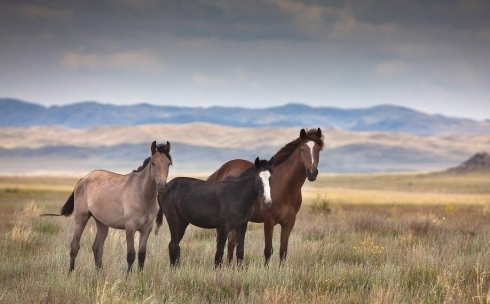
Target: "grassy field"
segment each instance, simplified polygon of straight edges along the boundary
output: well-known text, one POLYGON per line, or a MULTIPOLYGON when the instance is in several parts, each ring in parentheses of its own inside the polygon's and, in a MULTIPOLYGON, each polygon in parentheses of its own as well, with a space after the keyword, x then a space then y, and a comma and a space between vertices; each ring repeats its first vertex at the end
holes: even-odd
POLYGON ((228 266, 214 270, 215 235, 213 231, 189 227, 181 244, 181 267, 170 269, 167 247, 169 234, 165 223, 158 236, 150 236, 145 270, 141 273, 134 272, 126 280, 126 245, 124 232, 111 230, 104 248, 104 269, 96 273, 91 248, 95 235, 95 226, 92 219, 84 232, 75 271, 68 276, 69 250, 73 226, 73 218, 42 218, 37 215, 43 212, 58 212, 72 190, 77 178, 29 177, 0 177, 0 303, 214 303, 218 302, 241 303, 490 303, 490 174, 451 175, 445 174, 393 174, 389 175, 321 175, 315 183, 305 182, 304 201, 291 236, 287 262, 279 267, 278 254, 279 226, 275 228, 274 243, 275 252, 269 267, 263 267, 263 236, 261 224, 250 224, 246 239, 245 263, 242 267, 228 266))

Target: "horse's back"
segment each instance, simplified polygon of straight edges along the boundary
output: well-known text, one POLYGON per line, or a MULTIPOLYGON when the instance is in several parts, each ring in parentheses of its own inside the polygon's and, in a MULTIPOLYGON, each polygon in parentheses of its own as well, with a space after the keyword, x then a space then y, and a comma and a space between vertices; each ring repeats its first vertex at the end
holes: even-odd
POLYGON ((229 161, 225 163, 206 180, 211 181, 220 181, 225 179, 230 176, 237 176, 246 169, 255 166, 252 162, 246 160, 240 159, 235 159, 229 161))
POLYGON ((194 225, 204 228, 214 228, 218 226, 219 221, 219 199, 221 191, 219 183, 212 181, 206 181, 198 179, 186 177, 178 177, 173 179, 169 182, 167 190, 165 194, 159 196, 159 203, 161 208, 167 219, 174 217, 182 217, 187 221, 194 225))

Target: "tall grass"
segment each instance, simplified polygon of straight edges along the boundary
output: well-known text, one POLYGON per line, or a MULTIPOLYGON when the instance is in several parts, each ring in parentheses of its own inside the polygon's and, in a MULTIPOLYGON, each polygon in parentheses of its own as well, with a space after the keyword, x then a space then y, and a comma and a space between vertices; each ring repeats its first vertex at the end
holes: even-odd
MULTIPOLYGON (((175 269, 170 268, 167 247, 170 237, 165 224, 157 236, 150 235, 145 268, 141 273, 135 271, 126 278, 126 244, 124 231, 111 230, 105 244, 102 271, 96 272, 91 247, 95 234, 95 225, 91 219, 83 234, 74 272, 68 276, 69 260, 69 247, 73 226, 73 218, 40 218, 39 213, 57 210, 69 195, 68 191, 58 196, 45 195, 34 201, 29 198, 12 205, 9 198, 0 196, 1 211, 0 266, 0 303, 279 303, 490 303, 490 205, 451 204, 425 205, 328 203, 329 212, 314 212, 306 205, 300 211, 290 240, 287 262, 279 267, 279 225, 274 232, 274 255, 268 268, 263 266, 263 233, 261 224, 250 224, 247 232, 245 261, 241 267, 224 265, 219 269, 214 269, 215 231, 189 227, 181 243, 181 266, 175 269)), ((330 193, 321 193, 318 203, 328 200, 330 193)))

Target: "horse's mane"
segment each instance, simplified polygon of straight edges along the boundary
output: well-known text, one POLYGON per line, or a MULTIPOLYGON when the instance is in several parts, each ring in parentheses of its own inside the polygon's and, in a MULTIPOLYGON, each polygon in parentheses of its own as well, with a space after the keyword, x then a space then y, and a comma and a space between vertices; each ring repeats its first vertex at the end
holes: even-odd
MULTIPOLYGON (((236 176, 232 175, 227 176, 224 180, 238 180, 248 175, 252 174, 252 172, 255 173, 256 167, 254 166, 247 168, 241 172, 237 175, 236 176)), ((272 170, 272 167, 270 166, 268 161, 264 159, 260 160, 260 167, 264 168, 268 170, 272 170)), ((210 179, 208 178, 207 180, 209 181, 210 179)))
MULTIPOLYGON (((285 161, 293 152, 297 148, 301 145, 302 139, 299 137, 287 144, 278 151, 274 156, 274 166, 278 165, 285 161)), ((320 152, 324 147, 324 137, 322 134, 321 137, 316 135, 317 130, 310 130, 306 129, 306 138, 313 141, 320 147, 320 152)))
MULTIPOLYGON (((160 144, 158 145, 157 146, 157 151, 166 155, 169 160, 171 165, 173 164, 172 159, 170 155, 165 149, 165 144, 160 144)), ((135 172, 140 172, 147 166, 150 161, 151 157, 149 157, 144 160, 142 165, 138 167, 138 169, 132 171, 135 172)))
POLYGON ((138 167, 139 168, 132 171, 134 172, 140 172, 147 166, 150 161, 151 157, 149 157, 145 159, 142 165, 138 167))

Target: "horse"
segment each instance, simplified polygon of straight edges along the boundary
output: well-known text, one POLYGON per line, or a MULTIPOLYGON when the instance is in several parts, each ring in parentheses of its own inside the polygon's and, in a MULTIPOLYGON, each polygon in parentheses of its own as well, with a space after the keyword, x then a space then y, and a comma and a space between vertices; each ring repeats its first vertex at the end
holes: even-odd
MULTIPOLYGON (((299 137, 284 146, 273 157, 275 161, 273 166, 275 177, 271 185, 271 192, 275 202, 268 208, 264 208, 257 199, 254 203, 254 208, 250 221, 257 223, 264 223, 265 246, 264 250, 265 266, 267 266, 273 251, 272 242, 274 225, 281 224, 280 247, 280 265, 286 258, 287 254, 289 237, 295 223, 296 217, 302 203, 302 196, 301 189, 306 179, 310 181, 315 181, 318 174, 319 154, 324 146, 324 138, 319 127, 317 130, 309 130, 301 129, 299 137)), ((248 161, 241 159, 235 159, 225 163, 206 180, 211 181, 219 181, 239 174, 254 165, 248 161)), ((228 262, 231 263, 235 247, 238 242, 236 232, 232 231, 228 238, 228 262)))
POLYGON ((70 251, 70 273, 74 270, 75 262, 80 246, 80 239, 87 222, 92 216, 96 222, 97 232, 92 248, 97 269, 102 269, 102 256, 104 243, 108 233, 109 227, 117 229, 126 229, 128 275, 131 270, 135 259, 134 236, 137 230, 139 234, 139 244, 138 259, 139 271, 143 269, 146 253, 147 241, 152 229, 153 223, 159 208, 157 202, 157 193, 164 193, 167 187, 167 178, 172 159, 170 155, 170 143, 157 145, 155 141, 151 145, 151 154, 138 169, 126 175, 119 174, 103 170, 94 170, 78 181, 72 193, 62 208, 60 214, 45 214, 41 216, 69 216, 74 213, 75 225, 70 251))
POLYGON ((244 240, 248 221, 253 211, 253 203, 258 200, 265 209, 271 205, 270 184, 273 179, 272 165, 275 159, 261 160, 257 157, 253 166, 243 171, 240 175, 217 182, 185 177, 180 177, 173 179, 169 182, 166 195, 158 194, 158 200, 160 207, 157 217, 156 235, 162 223, 163 214, 165 215, 171 235, 171 239, 168 246, 171 266, 177 266, 180 261, 180 248, 179 244, 189 223, 202 228, 209 229, 218 228, 217 244, 215 256, 215 268, 221 265, 227 236, 232 229, 236 229, 238 240, 237 258, 240 263, 244 256, 244 240))

